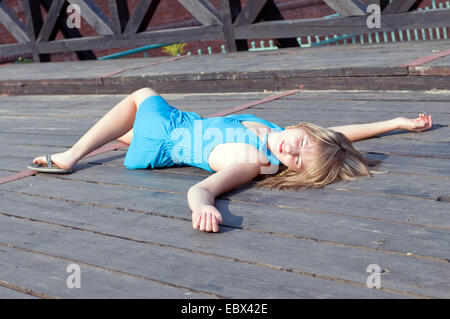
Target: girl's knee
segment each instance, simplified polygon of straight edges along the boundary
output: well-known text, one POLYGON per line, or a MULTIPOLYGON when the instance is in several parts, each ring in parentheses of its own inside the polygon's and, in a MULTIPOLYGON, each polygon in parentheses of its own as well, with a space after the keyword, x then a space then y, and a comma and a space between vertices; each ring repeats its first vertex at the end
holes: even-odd
POLYGON ((142 101, 143 101, 150 96, 159 95, 155 91, 150 88, 142 88, 132 93, 136 107, 138 108, 142 101))

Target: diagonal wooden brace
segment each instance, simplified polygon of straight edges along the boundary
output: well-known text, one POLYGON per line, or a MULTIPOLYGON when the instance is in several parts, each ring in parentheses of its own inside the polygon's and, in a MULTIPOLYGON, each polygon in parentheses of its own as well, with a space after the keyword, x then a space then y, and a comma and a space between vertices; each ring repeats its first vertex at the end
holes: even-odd
POLYGON ((324 0, 329 6, 343 17, 356 16, 362 16, 366 15, 366 6, 358 0, 324 0))
POLYGON ((178 0, 178 2, 196 18, 201 24, 206 26, 217 25, 221 25, 222 23, 219 12, 210 4, 208 0, 178 0))
POLYGON ((421 2, 423 1, 411 0, 394 0, 383 10, 382 14, 392 14, 397 13, 408 12, 417 2, 421 2))
POLYGON ((103 12, 100 8, 96 6, 92 0, 65 0, 72 4, 80 5, 81 15, 88 24, 97 31, 99 35, 113 35, 114 33, 113 29, 111 26, 109 19, 103 12))
POLYGON ((6 6, 6 5, 0 2, 0 23, 4 25, 4 26, 19 43, 27 43, 31 41, 27 33, 27 30, 25 26, 6 6))

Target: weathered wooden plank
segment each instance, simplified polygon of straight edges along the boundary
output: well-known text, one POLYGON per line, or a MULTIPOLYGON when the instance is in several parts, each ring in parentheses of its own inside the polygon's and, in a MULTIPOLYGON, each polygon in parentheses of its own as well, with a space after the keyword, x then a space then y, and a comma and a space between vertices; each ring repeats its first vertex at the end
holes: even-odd
MULTIPOLYGON (((88 231, 82 231, 55 225, 49 225, 0 216, 1 226, 0 242, 13 244, 22 248, 27 243, 26 248, 93 265, 113 269, 170 283, 213 294, 234 298, 259 298, 289 298, 330 296, 334 295, 350 297, 370 297, 393 297, 397 295, 376 290, 346 285, 331 280, 317 279, 271 268, 258 266, 244 261, 237 262, 229 258, 224 258, 219 254, 203 253, 197 247, 195 251, 173 247, 168 240, 162 245, 157 243, 162 241, 151 242, 133 241, 88 231), (98 247, 109 247, 99 253, 98 247), (6 227, 16 230, 12 232, 6 231, 6 227)), ((205 243, 205 239, 191 234, 189 246, 205 243)), ((210 247, 219 247, 219 242, 211 238, 202 250, 212 252, 210 247)), ((187 228, 178 222, 174 221, 181 230, 187 228)), ((142 224, 149 220, 140 218, 142 224)), ((363 277, 367 265, 362 271, 363 277)))
POLYGON ((365 5, 358 0, 324 0, 327 5, 328 5, 334 10, 342 16, 344 17, 353 16, 357 16, 366 15, 366 9, 365 5))
POLYGON ((25 26, 8 8, 4 3, 0 2, 0 22, 10 33, 19 43, 27 43, 31 41, 29 37, 25 26))
MULTIPOLYGON (((408 196, 432 200, 436 200, 440 196, 449 194, 450 184, 450 179, 446 178, 433 178, 422 176, 380 174, 376 174, 372 179, 363 179, 359 181, 354 181, 350 183, 337 183, 326 187, 330 188, 344 190, 351 189, 357 191, 388 194, 393 195, 408 196)), ((450 171, 450 166, 446 169, 450 171)))
POLYGON ((33 52, 32 51, 32 47, 31 49, 30 43, 19 43, 17 44, 6 44, 0 45, 0 56, 13 55, 24 54, 33 52))
POLYGON ((40 53, 65 52, 71 52, 77 50, 91 50, 145 45, 149 43, 160 44, 169 42, 180 42, 199 41, 216 39, 221 36, 222 30, 220 26, 212 25, 214 26, 208 26, 188 27, 176 29, 171 29, 159 31, 151 31, 141 32, 137 34, 126 34, 119 36, 112 37, 104 36, 93 36, 85 38, 77 38, 47 42, 37 44, 40 53))
POLYGON ((69 3, 78 5, 80 7, 81 15, 86 22, 95 30, 101 35, 113 35, 114 32, 110 24, 109 18, 103 12, 92 0, 67 0, 69 3))
MULTIPOLYGON (((161 218, 151 218, 154 220, 148 220, 148 218, 143 219, 142 217, 136 216, 133 214, 128 214, 126 220, 122 220, 118 225, 116 221, 114 226, 111 225, 111 216, 106 215, 106 216, 101 218, 104 219, 109 217, 110 221, 104 223, 102 220, 98 222, 94 222, 94 220, 90 219, 94 216, 99 216, 97 209, 91 208, 87 211, 82 208, 80 209, 74 209, 73 214, 70 218, 76 221, 76 227, 86 228, 86 222, 90 225, 89 228, 92 229, 92 222, 99 225, 103 225, 101 229, 95 228, 100 231, 105 230, 105 226, 109 233, 112 231, 119 236, 124 236, 124 233, 133 234, 134 238, 145 238, 145 240, 155 240, 158 238, 157 242, 163 242, 169 245, 174 245, 178 246, 179 242, 186 242, 188 250, 189 249, 195 248, 196 245, 201 245, 203 239, 199 238, 195 241, 195 233, 191 233, 193 232, 188 229, 190 228, 189 223, 179 231, 187 232, 187 236, 192 239, 186 240, 185 235, 182 240, 179 236, 169 236, 160 234, 161 230, 164 234, 179 233, 178 232, 167 227, 171 224, 180 224, 171 218, 169 224, 167 224, 166 220, 161 220, 161 218), (87 221, 89 220, 84 221, 84 217, 80 217, 76 218, 76 213, 80 211, 81 215, 83 211, 90 215, 88 218, 91 222, 87 221), (143 228, 142 227, 146 228, 144 233, 152 233, 147 235, 138 230, 143 228), (152 228, 152 232, 147 231, 152 228)), ((222 253, 228 255, 229 251, 233 251, 236 249, 228 249, 236 246, 236 244, 227 243, 230 239, 234 238, 238 241, 242 241, 243 239, 240 232, 233 232, 223 233, 231 236, 225 236, 224 241, 220 243, 215 240, 215 237, 211 237, 212 242, 209 242, 208 248, 204 247, 206 249, 205 252, 217 250, 216 245, 227 246, 222 249, 221 247, 220 249, 222 253)), ((63 217, 60 213, 61 209, 55 210, 52 209, 49 211, 47 203, 41 208, 36 209, 40 211, 45 211, 46 213, 51 212, 51 215, 63 217)), ((246 252, 246 250, 251 249, 251 245, 240 244, 238 245, 242 257, 246 252)), ((264 240, 267 244, 266 249, 271 249, 273 244, 271 240, 264 240)), ((311 242, 308 241, 300 243, 301 246, 308 243, 309 244, 311 242)), ((260 234, 252 234, 251 237, 255 236, 260 237, 260 234)), ((309 254, 311 253, 310 248, 304 253, 309 254)), ((409 260, 408 263, 411 264, 415 260, 409 260)), ((397 258, 399 256, 391 256, 393 259, 397 258)), ((239 252, 233 252, 233 254, 239 254, 239 252)), ((303 249, 307 247, 300 247, 298 248, 303 249)), ((390 262, 389 261, 383 258, 386 262, 390 262)), ((286 239, 282 239, 283 243, 286 239)), ((185 243, 182 247, 186 247, 185 243)), ((297 267, 303 263, 301 263, 296 266, 297 267)), ((38 217, 35 214, 34 218, 38 217)), ((314 260, 318 257, 313 257, 314 260)), ((423 262, 420 259, 419 263, 423 262)), ((428 272, 422 268, 426 273, 428 272)), ((292 247, 289 244, 288 247, 292 247)), ((252 252, 251 255, 255 255, 252 252)), ((248 239, 246 242, 249 243, 248 239)), ((73 209, 75 207, 72 205, 73 209)), ((339 248, 336 249, 340 250, 339 248)), ((393 269, 389 268, 391 270, 393 269)))
POLYGON ((7 144, 11 145, 15 144, 30 145, 53 146, 66 147, 70 147, 80 138, 76 136, 57 135, 47 134, 38 135, 24 134, 2 133, 1 138, 2 144, 7 144))
POLYGON ((186 85, 186 81, 170 81, 141 77, 129 78, 125 81, 121 80, 109 81, 108 85, 71 85, 67 84, 55 85, 24 85, 20 88, 0 85, 0 94, 18 95, 16 94, 37 95, 68 94, 125 94, 149 85, 162 94, 175 92, 182 93, 200 93, 221 92, 225 93, 248 92, 259 92, 263 90, 275 91, 298 89, 300 84, 307 90, 368 90, 372 89, 381 90, 445 90, 449 84, 448 76, 383 77, 379 77, 328 77, 306 78, 252 79, 228 80, 189 81, 189 86, 186 85))
POLYGON ((420 1, 416 0, 404 0, 398 1, 400 0, 393 0, 383 11, 383 15, 386 14, 393 14, 397 13, 406 12, 408 11, 420 1))
POLYGON ((166 284, 140 278, 131 274, 125 274, 91 266, 87 264, 79 264, 70 258, 63 260, 45 255, 8 247, 0 246, 0 275, 3 280, 15 285, 19 285, 38 292, 62 298, 178 298, 212 298, 207 294, 197 293, 191 290, 174 287, 166 284), (70 274, 66 270, 70 264, 77 264, 80 268, 80 288, 68 288, 66 281, 70 274))
POLYGON ((140 0, 137 4, 130 19, 129 19, 124 31, 125 34, 133 34, 144 31, 147 27, 155 12, 160 1, 158 0, 140 0))
MULTIPOLYGON (((289 198, 294 194, 279 193, 284 200, 282 204, 271 204, 265 208, 268 203, 265 199, 260 202, 251 199, 244 202, 238 197, 232 197, 232 201, 216 200, 216 206, 223 213, 224 225, 291 236, 341 245, 350 245, 370 249, 384 249, 402 254, 410 253, 444 259, 449 259, 450 249, 441 246, 450 235, 448 229, 437 229, 412 222, 407 225, 409 220, 413 220, 414 213, 403 214, 404 223, 397 223, 384 219, 376 219, 380 204, 368 209, 355 204, 354 208, 364 209, 375 219, 357 217, 358 213, 351 213, 346 202, 344 214, 333 211, 321 211, 317 204, 307 205, 308 209, 296 205, 297 201, 289 198)), ((71 201, 89 203, 111 207, 120 207, 125 210, 137 210, 141 212, 151 212, 152 214, 189 219, 190 213, 186 199, 187 185, 184 190, 173 186, 175 178, 169 175, 159 180, 159 185, 143 185, 143 177, 150 177, 133 175, 141 180, 140 187, 145 187, 145 191, 138 190, 136 183, 132 192, 129 188, 134 181, 130 175, 125 179, 112 171, 112 177, 96 177, 96 182, 106 183, 101 188, 108 193, 107 201, 84 193, 89 189, 95 193, 94 186, 81 186, 83 181, 93 181, 92 177, 78 177, 70 176, 71 181, 34 179, 30 186, 30 179, 2 185, 1 189, 17 191, 60 199, 66 198, 71 201), (153 200, 139 203, 140 192, 153 200), (131 193, 126 201, 120 197, 125 190, 131 193), (81 190, 67 194, 70 185, 81 190)), ((264 191, 249 190, 249 192, 259 198, 264 191)), ((84 176, 91 174, 97 175, 91 170, 85 171, 84 176)), ((177 183, 186 185, 188 183, 181 181, 177 183)), ((314 197, 317 201, 317 192, 314 197)), ((180 181, 183 177, 177 177, 180 181)))
MULTIPOLYGON (((382 165, 379 170, 387 170, 393 173, 399 173, 417 175, 421 175, 433 177, 450 177, 450 173, 448 169, 448 159, 417 157, 403 156, 387 155, 380 153, 364 153, 363 155, 369 158, 381 160, 382 161, 382 165)), ((126 148, 125 148, 113 153, 108 153, 84 160, 83 163, 87 163, 102 164, 119 167, 123 167, 123 162, 126 152, 126 148)), ((189 167, 184 167, 181 169, 172 168, 166 173, 171 173, 177 171, 187 174, 188 171, 205 176, 209 176, 209 173, 205 171, 202 175, 203 170, 195 168, 189 169, 189 167)), ((18 154, 15 160, 16 162, 20 157, 18 154)), ((4 161, 8 160, 6 157, 4 161)))
POLYGON ((285 97, 283 100, 327 100, 338 101, 342 100, 349 101, 369 101, 373 102, 374 100, 379 101, 410 102, 413 107, 416 102, 428 102, 426 101, 435 102, 446 102, 450 101, 450 92, 446 91, 435 91, 433 92, 421 90, 415 91, 387 91, 380 95, 378 91, 366 90, 368 91, 353 91, 343 90, 341 91, 324 91, 320 92, 310 91, 302 91, 298 94, 285 97))
POLYGON ((38 298, 24 293, 22 293, 13 289, 9 289, 4 287, 0 287, 0 298, 3 299, 35 299, 38 298))
POLYGON ((179 3, 190 13, 203 25, 207 26, 216 25, 221 25, 222 23, 219 12, 215 8, 208 0, 178 0, 179 3))
MULTIPOLYGON (((384 260, 382 267, 389 265, 388 269, 396 275, 386 287, 394 287, 400 281, 403 288, 409 288, 410 284, 430 280, 431 290, 438 289, 435 285, 438 281, 445 264, 370 251, 362 252, 346 247, 332 247, 311 241, 295 240, 282 237, 278 238, 261 233, 245 232, 237 230, 225 232, 217 236, 193 232, 189 221, 183 222, 179 220, 145 216, 123 212, 126 218, 120 218, 121 222, 114 220, 119 212, 112 216, 108 214, 100 214, 97 208, 92 207, 88 209, 76 209, 77 204, 73 203, 71 213, 64 215, 60 214, 61 208, 54 209, 45 204, 37 210, 53 215, 59 223, 68 224, 60 220, 68 217, 75 222, 76 227, 109 233, 122 238, 126 237, 158 243, 171 246, 189 249, 196 251, 200 248, 206 254, 216 254, 219 250, 221 256, 230 256, 234 258, 264 262, 272 265, 295 265, 293 269, 311 271, 321 274, 326 274, 340 278, 356 278, 355 273, 359 267, 366 268, 365 262, 384 260), (353 266, 345 270, 339 268, 348 266, 344 257, 349 255, 353 266), (333 258, 333 265, 327 263, 315 269, 324 259, 333 258), (420 267, 421 271, 417 275, 407 269, 413 267, 420 267), (273 253, 277 251, 283 251, 283 257, 278 261, 279 257, 273 253), (410 278, 405 281, 396 276, 401 273, 410 278), (185 234, 181 237, 177 235, 173 236, 169 235, 181 233, 185 234), (77 212, 87 217, 76 217, 77 212), (264 245, 259 244, 264 241, 264 245)), ((107 239, 108 245, 104 240, 96 241, 97 245, 113 247, 116 252, 116 244, 107 239)), ((36 243, 42 248, 41 241, 22 238, 32 246, 36 243)), ((76 259, 72 249, 64 253, 76 259)), ((73 236, 66 234, 66 240, 77 241, 73 236)), ((212 263, 204 260, 202 264, 209 267, 212 263)), ((147 251, 143 251, 144 255, 155 256, 147 251)), ((144 267, 148 269, 152 266, 153 262, 144 267)), ((196 261, 191 261, 192 266, 196 265, 196 261)), ((76 249, 80 247, 65 246, 76 249)), ((20 227, 14 227, 19 232, 20 227)), ((166 261, 172 258, 164 257, 166 261)), ((153 273, 159 273, 156 268, 153 273)), ((39 226, 40 234, 43 229, 39 226)), ((49 248, 55 253, 54 248, 49 248)), ((127 259, 125 254, 122 259, 127 259)), ((239 276, 243 273, 240 269, 239 276)), ((53 239, 52 243, 58 242, 53 239)), ((7 224, 2 223, 5 228, 7 224)))
POLYGON ((360 151, 369 152, 374 152, 397 155, 419 156, 426 157, 434 157, 447 159, 450 158, 449 142, 425 142, 413 140, 405 142, 403 139, 392 139, 386 140, 382 143, 381 143, 375 139, 368 139, 370 140, 359 141, 354 143, 355 147, 360 151))
MULTIPOLYGON (((316 200, 324 195, 324 199, 331 198, 332 204, 323 210, 334 211, 331 205, 337 205, 335 198, 341 198, 342 203, 337 206, 341 207, 339 213, 348 213, 348 202, 351 201, 355 208, 358 207, 359 214, 350 214, 367 217, 371 217, 402 222, 409 222, 427 225, 436 226, 450 227, 441 214, 444 203, 426 201, 409 197, 393 197, 389 194, 360 194, 355 198, 355 192, 337 192, 330 188, 320 191, 307 190, 290 192, 274 191, 270 197, 273 202, 282 205, 291 202, 299 208, 306 204, 308 208, 314 209, 314 205, 319 205, 316 200), (386 204, 386 212, 378 211, 376 215, 365 208, 367 203, 372 201, 386 204), (297 200, 288 199, 294 193, 301 198, 297 200), (425 206, 430 215, 423 216, 423 210, 425 206), (312 199, 304 199, 311 193, 312 199), (277 196, 281 197, 280 201, 274 200, 277 196)), ((202 180, 211 173, 198 169, 198 174, 192 169, 188 179, 182 174, 169 174, 173 169, 147 170, 128 170, 118 167, 92 167, 80 164, 75 175, 66 175, 66 179, 97 181, 109 184, 126 185, 137 187, 146 187, 159 191, 186 193, 189 187, 202 180)), ((243 190, 243 199, 257 204, 261 199, 263 203, 271 203, 264 200, 262 196, 267 195, 267 189, 248 188, 243 190), (255 199, 250 198, 255 195, 255 199)), ((231 196, 239 201, 242 191, 236 191, 237 195, 233 192, 223 197, 225 199, 231 196)), ((113 153, 111 157, 120 161, 123 155, 113 153)), ((368 182, 373 181, 368 177, 368 182)))
MULTIPOLYGON (((366 23, 367 17, 363 16, 353 16, 353 17, 330 19, 309 19, 278 21, 263 22, 251 25, 234 27, 235 39, 268 38, 276 38, 306 36, 327 36, 331 34, 342 34, 365 33, 370 32, 366 23)), ((417 29, 431 27, 447 27, 450 14, 450 9, 443 9, 436 11, 416 11, 383 16, 383 22, 377 32, 385 32, 402 30, 407 29, 417 29)))

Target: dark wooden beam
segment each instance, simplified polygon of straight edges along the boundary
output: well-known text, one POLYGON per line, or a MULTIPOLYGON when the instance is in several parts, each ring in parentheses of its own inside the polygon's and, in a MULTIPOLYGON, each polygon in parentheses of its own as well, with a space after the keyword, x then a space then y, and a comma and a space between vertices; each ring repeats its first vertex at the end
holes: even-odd
POLYGON ((188 11, 203 25, 207 26, 214 25, 218 25, 222 24, 220 17, 220 13, 210 4, 208 0, 178 0, 179 3, 188 11))
POLYGON ((406 12, 418 6, 422 1, 423 0, 394 0, 384 9, 383 14, 390 14, 406 12))
POLYGON ((379 0, 380 4, 380 7, 382 11, 386 9, 385 8, 389 5, 390 1, 391 0, 379 0))
POLYGON ((37 42, 42 42, 51 40, 55 38, 58 31, 59 25, 65 22, 62 19, 64 15, 61 13, 63 8, 66 9, 68 5, 63 1, 52 1, 48 10, 47 18, 46 19, 37 37, 37 42))
POLYGON ((7 8, 5 4, 0 1, 0 21, 3 25, 14 38, 20 43, 26 43, 31 42, 25 25, 7 8))
POLYGON ((49 54, 41 55, 38 52, 35 42, 38 35, 43 24, 43 19, 42 17, 40 3, 36 1, 30 0, 24 0, 22 1, 27 21, 28 34, 30 38, 30 43, 32 51, 33 61, 36 62, 48 62, 51 60, 49 54))
POLYGON ((108 18, 103 12, 100 8, 96 6, 92 0, 65 0, 70 3, 80 6, 81 15, 85 21, 101 35, 110 35, 115 34, 108 18))
POLYGON ((148 25, 156 10, 160 0, 140 0, 135 8, 133 13, 124 31, 124 33, 128 34, 132 34, 145 31, 148 25))
POLYGON ((110 12, 112 17, 111 22, 113 27, 116 34, 121 34, 125 29, 130 17, 129 14, 129 10, 127 0, 109 0, 109 2, 110 12))
POLYGON ((223 32, 223 39, 224 37, 226 47, 229 52, 237 52, 237 47, 236 42, 234 34, 234 29, 232 24, 233 22, 231 8, 231 4, 229 0, 220 0, 221 12, 221 16, 223 32))
POLYGON ((353 16, 357 16, 366 15, 366 6, 358 0, 324 0, 330 7, 342 16, 344 17, 353 16))
MULTIPOLYGON (((242 11, 241 0, 229 0, 230 9, 231 15, 231 22, 234 24, 236 20, 242 11)), ((247 40, 235 40, 235 43, 237 51, 248 51, 248 45, 247 40)), ((230 27, 233 28, 233 26, 230 27)))
POLYGON ((265 6, 268 1, 269 0, 249 0, 246 5, 241 11, 235 20, 233 24, 233 26, 238 26, 252 24, 257 18, 262 10, 265 6))
MULTIPOLYGON (((262 20, 267 21, 275 21, 284 20, 284 18, 277 6, 273 0, 268 0, 265 5, 265 6, 256 20, 258 22, 262 20)), ((278 47, 297 47, 298 43, 295 37, 293 38, 278 38, 275 40, 278 47)))

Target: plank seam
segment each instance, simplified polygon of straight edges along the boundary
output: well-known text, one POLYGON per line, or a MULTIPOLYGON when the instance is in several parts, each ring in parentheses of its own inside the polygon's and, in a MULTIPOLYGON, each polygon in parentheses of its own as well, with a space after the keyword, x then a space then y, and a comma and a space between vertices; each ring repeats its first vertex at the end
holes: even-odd
MULTIPOLYGON (((282 205, 274 204, 274 206, 281 208, 292 209, 299 210, 303 212, 312 212, 331 215, 369 220, 380 222, 405 225, 416 227, 425 228, 444 230, 450 230, 448 227, 437 226, 404 222, 393 220, 363 216, 352 215, 328 211, 304 208, 300 208, 293 206, 282 205)), ((186 192, 178 192, 155 188, 140 186, 125 185, 112 183, 105 183, 93 181, 89 181, 80 179, 73 179, 61 177, 51 177, 56 179, 60 179, 68 181, 84 182, 94 184, 114 186, 162 193, 169 194, 183 195, 186 192)), ((0 189, 0 191, 12 192, 26 195, 73 202, 77 202, 73 200, 63 199, 55 197, 46 197, 42 195, 28 193, 24 193, 10 190, 0 189)), ((235 199, 219 196, 218 199, 244 203, 252 205, 268 205, 252 201, 235 199)), ((80 203, 85 203, 91 205, 97 205, 100 207, 118 209, 127 211, 131 209, 87 202, 78 202, 80 203)), ((353 192, 363 192, 359 190, 330 188, 326 191, 345 191, 350 193, 353 192)), ((136 211, 142 213, 155 215, 155 216, 176 218, 168 215, 157 215, 159 214, 143 211, 136 211)), ((365 192, 366 193, 392 197, 392 194, 381 193, 365 192)), ((418 197, 414 197, 411 199, 424 200, 423 198, 418 197)), ((185 221, 190 219, 181 219, 185 221)))
MULTIPOLYGON (((80 261, 47 253, 26 248, 10 244, 7 244, 0 242, 0 247, 10 248, 33 254, 41 255, 52 258, 56 259, 70 262, 75 263, 89 267, 123 275, 130 277, 144 280, 171 287, 173 288, 185 290, 222 299, 228 299, 227 297, 216 294, 211 293, 196 289, 174 284, 156 279, 151 278, 140 275, 130 273, 114 269, 108 267, 100 266, 80 261)), ((28 291, 30 289, 24 288, 28 291)), ((2 281, 0 281, 1 286, 2 281)))
MULTIPOLYGON (((46 176, 45 177, 77 182, 82 182, 101 185, 112 186, 142 190, 146 190, 160 192, 170 194, 185 194, 185 192, 181 192, 173 191, 162 189, 143 186, 137 186, 115 183, 94 181, 81 179, 69 178, 64 177, 60 176, 46 176)), ((338 184, 331 184, 337 187, 326 187, 325 190, 330 191, 341 191, 361 193, 368 194, 372 194, 382 196, 398 198, 406 198, 420 200, 435 201, 437 198, 427 197, 423 197, 408 195, 397 194, 387 193, 368 191, 363 191, 359 189, 343 188, 336 186, 338 184)), ((394 174, 403 175, 409 175, 396 172, 389 172, 394 174)), ((419 226, 424 227, 424 224, 419 226)), ((200 176, 199 174, 194 176, 200 176)), ((423 176, 422 174, 417 176, 423 176)), ((176 174, 181 174, 179 173, 173 173, 176 174)))
MULTIPOLYGON (((0 286, 9 289, 17 291, 21 293, 33 296, 38 298, 45 299, 61 299, 58 297, 47 294, 31 289, 27 288, 17 285, 1 280, 0 281, 0 286)), ((0 242, 0 246, 6 247, 5 246, 5 245, 1 243, 0 242)))
POLYGON ((440 58, 450 55, 450 50, 446 50, 441 52, 440 52, 413 60, 408 62, 401 65, 399 66, 404 67, 408 67, 408 71, 410 66, 411 67, 416 67, 433 61, 440 58))
MULTIPOLYGON (((29 218, 12 215, 1 213, 3 215, 14 218, 23 219, 35 222, 38 222, 55 226, 73 229, 78 231, 82 231, 115 238, 161 247, 197 254, 209 257, 227 260, 235 262, 248 264, 254 266, 277 270, 292 273, 303 276, 321 279, 360 287, 367 288, 366 282, 362 283, 356 281, 308 272, 296 269, 284 267, 262 262, 257 262, 238 258, 215 254, 208 253, 198 250, 189 249, 161 243, 157 243, 143 240, 134 239, 122 236, 96 231, 50 222, 29 218)), ((432 298, 434 297, 412 293, 405 291, 389 288, 382 287, 378 289, 390 293, 402 295, 415 298, 432 298)))
MULTIPOLYGON (((221 227, 263 233, 276 236, 293 238, 306 241, 320 242, 328 245, 373 251, 375 251, 388 254, 397 255, 443 263, 449 263, 450 261, 442 258, 421 255, 408 252, 402 252, 359 245, 350 244, 319 239, 309 237, 290 234, 286 234, 255 229, 246 227, 239 227, 221 224, 221 227)), ((119 207, 96 203, 72 200, 62 198, 50 197, 42 195, 32 194, 8 190, 7 192, 17 193, 25 195, 54 200, 64 201, 77 204, 98 207, 117 210, 139 214, 147 215, 164 218, 173 219, 186 222, 192 222, 192 219, 176 216, 167 215, 162 213, 150 212, 137 209, 119 207)), ((34 220, 28 217, 22 217, 10 214, 0 211, 0 214, 23 219, 34 220)), ((42 223, 55 224, 52 222, 35 220, 42 223)), ((288 206, 276 205, 277 207, 284 208, 292 208, 288 206)), ((77 227, 71 226, 63 226, 66 227, 70 227, 75 229, 77 227)), ((417 225, 407 224, 409 226, 415 227, 417 225)), ((134 239, 123 237, 125 239, 134 240, 134 239)), ((317 212, 326 214, 328 213, 319 211, 317 212)), ((423 227, 420 224, 416 227, 423 227)), ((87 231, 96 232, 91 230, 84 230, 87 231)))
POLYGON ((117 70, 109 73, 107 73, 96 78, 102 80, 102 85, 104 84, 102 79, 109 77, 128 71, 140 69, 145 68, 151 66, 168 63, 174 61, 175 61, 189 57, 188 55, 185 55, 181 56, 168 59, 161 61, 154 62, 141 66, 134 67, 130 68, 117 70))

